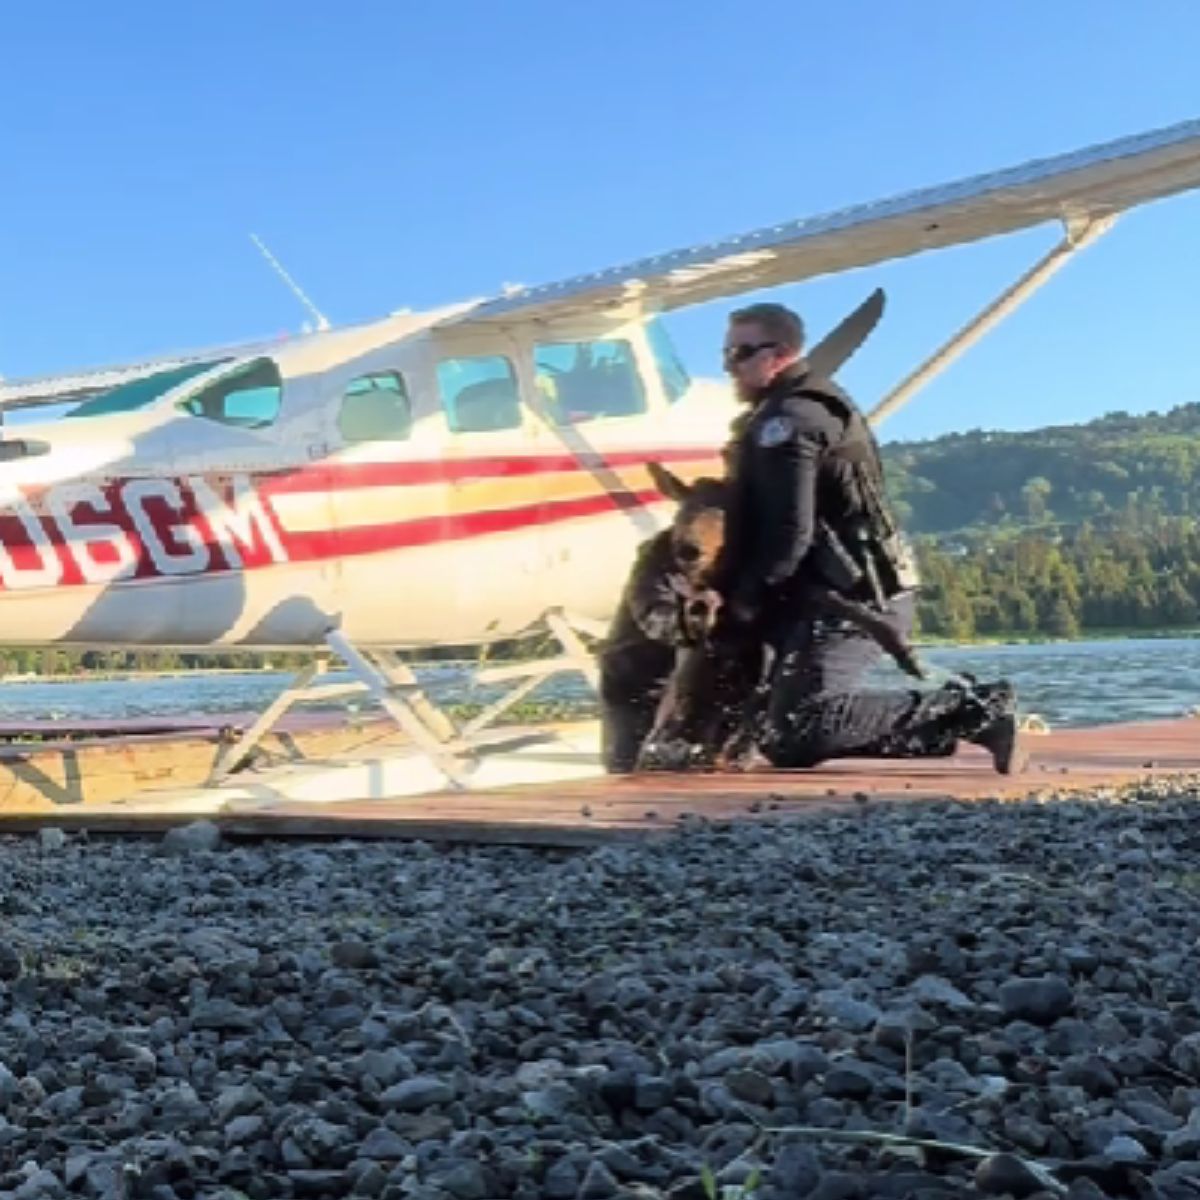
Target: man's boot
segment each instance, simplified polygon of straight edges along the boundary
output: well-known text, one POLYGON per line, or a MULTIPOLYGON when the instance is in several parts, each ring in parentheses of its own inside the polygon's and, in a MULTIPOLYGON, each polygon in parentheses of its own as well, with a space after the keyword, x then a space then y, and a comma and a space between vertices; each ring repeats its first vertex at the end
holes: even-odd
POLYGON ((713 769, 715 754, 707 748, 680 737, 668 737, 660 740, 649 740, 642 747, 635 770, 639 772, 667 772, 708 771, 713 769))
POLYGON ((928 757, 953 755, 958 742, 967 741, 981 746, 991 754, 996 771, 1007 775, 1023 770, 1026 758, 1020 744, 1015 691, 1008 680, 979 685, 971 675, 963 675, 961 681, 956 679, 931 692, 913 694, 915 705, 880 744, 885 757, 928 757))
POLYGON ((1028 756, 1021 744, 1015 690, 1007 680, 1001 680, 991 684, 976 685, 972 679, 966 702, 970 732, 963 732, 963 738, 990 751, 997 772, 1005 775, 1021 773, 1027 764, 1028 756))

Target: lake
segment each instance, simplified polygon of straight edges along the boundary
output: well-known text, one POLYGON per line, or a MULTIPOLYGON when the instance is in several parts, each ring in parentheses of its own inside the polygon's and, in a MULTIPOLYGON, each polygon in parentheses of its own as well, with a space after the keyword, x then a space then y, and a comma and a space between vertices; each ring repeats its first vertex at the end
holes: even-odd
MULTIPOLYGON (((1039 714, 1056 727, 1175 717, 1200 704, 1200 639, 1123 640, 1035 645, 940 647, 922 652, 927 663, 947 671, 968 671, 983 679, 1005 676, 1018 687, 1022 712, 1039 714)), ((120 681, 0 683, 0 722, 28 719, 109 719, 119 717, 176 716, 254 711, 263 707, 286 685, 287 674, 262 672, 245 674, 203 675, 120 681)), ((462 691, 464 668, 457 663, 417 668, 418 676, 436 698, 486 702, 498 694, 494 688, 462 691)), ((532 698, 589 702, 590 693, 580 677, 564 677, 542 685, 532 698)), ((905 677, 889 665, 872 675, 872 683, 906 687, 905 677)), ((365 697, 351 702, 361 709, 371 705, 365 697)), ((346 678, 331 671, 328 680, 346 678)))

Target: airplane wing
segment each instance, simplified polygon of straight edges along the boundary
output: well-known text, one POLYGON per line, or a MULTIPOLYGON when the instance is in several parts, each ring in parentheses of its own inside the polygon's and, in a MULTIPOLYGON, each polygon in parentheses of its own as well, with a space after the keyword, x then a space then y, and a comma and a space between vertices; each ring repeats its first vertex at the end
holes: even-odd
MULTIPOLYGON (((1200 186, 1200 119, 1191 121, 1008 169, 763 229, 719 242, 671 252, 548 285, 509 290, 499 297, 454 307, 447 316, 433 315, 430 326, 509 320, 513 317, 548 319, 602 312, 634 301, 648 311, 665 311, 1002 234, 1056 220, 1085 222, 1200 186)), ((71 403, 121 384, 191 363, 255 353, 279 344, 265 341, 155 358, 151 361, 37 379, 0 381, 0 410, 71 403)))
POLYGON ((587 314, 635 302, 649 311, 665 311, 1003 234, 1055 220, 1083 223, 1200 186, 1200 119, 998 171, 744 234, 724 241, 668 253, 556 283, 511 291, 449 322, 503 321, 513 317, 556 318, 587 314))

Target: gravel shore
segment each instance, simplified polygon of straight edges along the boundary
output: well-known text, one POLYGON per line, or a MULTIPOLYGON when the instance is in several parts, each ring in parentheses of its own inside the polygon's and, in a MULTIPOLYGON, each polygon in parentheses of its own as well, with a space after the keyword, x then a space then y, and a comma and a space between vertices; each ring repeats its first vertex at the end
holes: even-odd
POLYGON ((719 827, 696 823, 665 839, 573 852, 392 843, 222 844, 203 823, 156 842, 43 835, 0 842, 0 1194, 26 1200, 44 1197, 371 1197, 440 1200, 760 1197, 764 1200, 1003 1196, 1200 1198, 1200 793, 1191 784, 1157 785, 1085 799, 898 806, 865 803, 849 814, 719 827))

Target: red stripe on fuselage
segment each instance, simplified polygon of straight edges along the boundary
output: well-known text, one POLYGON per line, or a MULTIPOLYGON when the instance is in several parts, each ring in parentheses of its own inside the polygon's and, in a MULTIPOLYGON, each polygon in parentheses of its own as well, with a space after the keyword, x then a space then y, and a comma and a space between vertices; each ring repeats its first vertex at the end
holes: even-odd
POLYGON ((256 481, 259 492, 265 496, 325 490, 334 491, 385 486, 408 486, 569 473, 588 473, 642 466, 651 461, 666 463, 702 462, 718 458, 718 449, 697 448, 654 451, 624 451, 596 455, 594 463, 570 454, 515 456, 490 456, 381 462, 319 464, 301 467, 294 471, 260 477, 256 481))
POLYGON ((312 561, 338 556, 356 556, 474 538, 608 513, 623 509, 637 509, 664 499, 655 489, 618 497, 607 494, 504 509, 417 519, 382 525, 344 529, 336 532, 309 532, 289 535, 286 540, 289 555, 296 561, 312 561))

